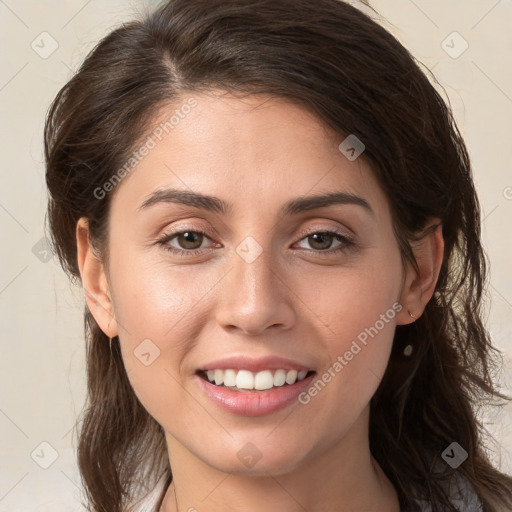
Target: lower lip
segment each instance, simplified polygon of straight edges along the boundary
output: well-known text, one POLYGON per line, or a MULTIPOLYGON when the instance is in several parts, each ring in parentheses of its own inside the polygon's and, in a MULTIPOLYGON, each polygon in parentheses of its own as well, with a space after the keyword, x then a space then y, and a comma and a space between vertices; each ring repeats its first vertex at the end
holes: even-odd
POLYGON ((198 375, 196 375, 200 385, 210 399, 222 408, 230 412, 245 416, 261 416, 275 412, 284 408, 298 399, 299 394, 307 389, 316 373, 312 373, 311 375, 292 385, 285 385, 281 387, 276 387, 266 391, 250 392, 236 391, 213 384, 198 375))

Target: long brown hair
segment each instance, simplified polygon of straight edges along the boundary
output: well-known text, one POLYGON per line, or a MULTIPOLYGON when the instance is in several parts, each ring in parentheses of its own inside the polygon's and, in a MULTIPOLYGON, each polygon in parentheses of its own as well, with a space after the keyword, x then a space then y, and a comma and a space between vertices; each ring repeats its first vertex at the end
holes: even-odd
MULTIPOLYGON (((410 244, 432 216, 442 219, 445 254, 436 290, 421 317, 411 325, 397 327, 388 369, 371 403, 370 450, 396 488, 403 510, 417 510, 416 496, 431 502, 433 511, 455 511, 442 482, 456 473, 470 481, 487 512, 498 512, 512 505, 512 479, 491 466, 484 442, 488 435, 476 415, 481 406, 506 397, 498 392, 492 376, 501 362, 482 321, 482 299, 487 281, 486 260, 480 237, 480 210, 474 187, 468 154, 450 109, 408 51, 380 25, 352 6, 338 0, 170 0, 140 20, 125 24, 108 34, 87 57, 76 74, 60 90, 50 108, 45 127, 46 178, 49 191, 48 217, 53 244, 62 264, 73 280, 80 280, 75 233, 78 218, 88 218, 92 242, 107 262, 106 229, 112 192, 100 197, 96 190, 118 173, 162 105, 171 104, 191 94, 218 88, 236 94, 270 94, 292 100, 311 111, 343 137, 353 133, 367 146, 364 153, 390 202, 395 232, 404 260, 414 261, 410 244), (469 455, 456 471, 440 460, 442 452, 455 440, 469 455), (402 352, 407 344, 414 345, 414 355, 405 359, 402 352)), ((162 477, 168 485, 172 479, 163 430, 138 401, 126 375, 117 338, 110 343, 86 307, 88 399, 79 434, 78 459, 89 511, 122 512, 162 477)))

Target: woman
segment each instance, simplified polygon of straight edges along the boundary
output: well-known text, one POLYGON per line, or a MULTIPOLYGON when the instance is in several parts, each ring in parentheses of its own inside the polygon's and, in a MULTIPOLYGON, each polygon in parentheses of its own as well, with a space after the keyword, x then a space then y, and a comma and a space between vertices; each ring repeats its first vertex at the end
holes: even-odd
POLYGON ((76 75, 60 90, 48 114, 45 136, 50 225, 55 249, 66 271, 84 286, 89 399, 80 433, 78 459, 90 511, 128 511, 152 489, 159 494, 154 511, 278 510, 282 511, 512 511, 512 479, 494 468, 487 457, 475 409, 496 392, 490 374, 496 351, 479 315, 487 270, 480 240, 480 216, 466 148, 448 108, 407 51, 389 33, 356 8, 336 0, 171 0, 144 19, 116 28, 91 52, 76 75))

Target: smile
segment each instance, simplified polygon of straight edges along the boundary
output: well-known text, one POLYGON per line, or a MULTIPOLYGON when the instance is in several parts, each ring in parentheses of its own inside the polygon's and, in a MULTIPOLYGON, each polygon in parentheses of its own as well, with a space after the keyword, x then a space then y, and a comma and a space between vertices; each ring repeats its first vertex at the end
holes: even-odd
POLYGON ((317 371, 299 370, 261 370, 256 373, 242 369, 214 369, 206 371, 200 370, 195 375, 196 382, 200 389, 211 403, 226 412, 238 415, 251 417, 269 415, 290 406, 303 407, 298 400, 299 395, 308 388, 315 377, 317 371))
POLYGON ((291 370, 281 369, 272 370, 268 369, 257 372, 241 369, 211 369, 213 370, 202 371, 202 376, 210 382, 222 387, 242 391, 261 391, 284 386, 291 385, 303 380, 312 371, 304 370, 299 371, 292 369, 291 370))

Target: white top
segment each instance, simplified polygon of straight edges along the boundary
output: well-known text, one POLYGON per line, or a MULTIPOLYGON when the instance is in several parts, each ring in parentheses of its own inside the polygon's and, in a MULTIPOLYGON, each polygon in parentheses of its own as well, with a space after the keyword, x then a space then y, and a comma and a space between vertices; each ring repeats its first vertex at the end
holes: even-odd
MULTIPOLYGON (((473 487, 467 479, 460 474, 456 473, 453 479, 449 483, 448 487, 451 503, 461 512, 483 512, 483 507, 473 487)), ((417 502, 421 507, 421 512, 431 512, 432 508, 430 502, 421 500, 417 500, 417 502)))

